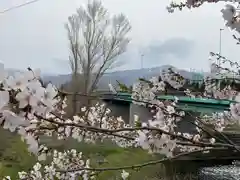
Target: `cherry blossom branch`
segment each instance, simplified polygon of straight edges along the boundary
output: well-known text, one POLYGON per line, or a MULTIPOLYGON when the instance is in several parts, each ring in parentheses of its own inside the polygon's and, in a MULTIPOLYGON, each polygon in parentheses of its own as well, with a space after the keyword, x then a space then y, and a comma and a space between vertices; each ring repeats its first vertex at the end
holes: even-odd
MULTIPOLYGON (((51 119, 47 119, 35 114, 35 116, 48 122, 56 124, 60 126, 71 126, 76 127, 93 132, 98 133, 104 133, 109 135, 123 137, 121 138, 131 139, 130 137, 119 135, 114 133, 123 132, 130 132, 134 131, 143 130, 154 131, 162 134, 166 134, 172 137, 172 138, 181 139, 185 141, 191 142, 197 146, 204 147, 220 147, 235 148, 239 148, 239 146, 229 144, 219 143, 213 143, 215 144, 202 142, 195 141, 192 139, 187 138, 181 135, 179 135, 169 132, 163 130, 158 128, 150 127, 138 127, 130 128, 112 129, 107 129, 90 126, 84 125, 83 124, 67 123, 58 122, 51 119)), ((56 115, 56 117, 64 121, 65 120, 56 115)), ((134 139, 133 137, 132 140, 134 139)))
MULTIPOLYGON (((219 140, 220 141, 222 141, 223 143, 227 143, 226 142, 231 144, 232 145, 237 146, 234 143, 221 132, 216 130, 215 128, 207 126, 207 124, 205 123, 199 118, 195 116, 194 116, 189 112, 184 112, 186 113, 192 117, 203 125, 204 125, 203 127, 198 125, 198 124, 191 122, 189 122, 193 124, 197 127, 212 137, 219 140), (215 135, 210 132, 212 131, 216 132, 216 133, 221 135, 225 140, 221 139, 215 135)), ((240 150, 238 149, 237 149, 238 151, 240 150)))
POLYGON ((227 62, 232 66, 234 66, 238 69, 240 69, 240 65, 236 62, 234 62, 221 55, 218 53, 210 52, 211 57, 212 56, 216 56, 217 60, 221 60, 223 63, 227 62))
MULTIPOLYGON (((238 146, 234 143, 225 135, 221 132, 216 130, 215 128, 207 127, 207 126, 203 121, 198 118, 195 118, 200 122, 207 128, 209 128, 214 131, 218 134, 220 134, 224 139, 222 140, 226 142, 224 143, 228 143, 234 146, 235 149, 240 152, 240 150, 238 146)), ((215 137, 217 136, 213 136, 211 137, 215 137)))
MULTIPOLYGON (((122 170, 133 169, 137 169, 152 165, 154 165, 162 163, 169 161, 177 160, 179 158, 183 156, 187 156, 193 154, 203 152, 208 150, 204 149, 200 149, 202 150, 197 150, 190 152, 181 153, 171 158, 165 158, 158 160, 154 161, 150 161, 145 163, 138 164, 126 166, 117 167, 113 167, 95 168, 80 168, 64 170, 57 170, 55 171, 64 173, 69 172, 73 172, 85 170, 90 171, 100 171, 98 172, 107 171, 113 171, 122 170)), ((211 150, 221 150, 224 148, 215 148, 213 149, 208 149, 211 150)))
MULTIPOLYGON (((65 126, 69 126, 81 128, 81 129, 86 130, 97 133, 105 133, 105 134, 114 136, 122 138, 129 140, 134 140, 134 138, 128 136, 117 134, 113 132, 108 131, 104 130, 102 131, 101 132, 102 128, 98 128, 91 126, 75 124, 76 123, 63 123, 59 122, 49 119, 43 117, 35 114, 35 116, 39 118, 44 120, 45 121, 55 124, 56 124, 63 127, 65 126)), ((56 127, 40 127, 37 129, 42 130, 55 130, 58 128, 56 127)))
MULTIPOLYGON (((240 151, 240 149, 228 138, 221 132, 220 132, 213 128, 209 127, 207 128, 206 124, 203 121, 196 117, 192 116, 192 114, 188 112, 187 113, 189 114, 197 120, 206 127, 204 128, 199 126, 194 123, 193 124, 199 128, 200 128, 205 132, 210 135, 210 136, 220 140, 221 141, 229 143, 238 151, 240 151), (206 129, 206 128, 214 131, 222 136, 225 140, 220 139, 207 130, 206 129)), ((144 101, 140 100, 135 100, 134 98, 134 101, 148 104, 159 107, 160 108, 164 110, 165 110, 163 107, 159 106, 159 105, 144 101)), ((140 130, 145 130, 158 131, 159 133, 159 129, 151 128, 142 129, 140 128, 138 129, 134 128, 133 131, 140 130)), ((176 136, 172 133, 161 131, 160 132, 160 133, 167 134, 174 138, 176 138, 176 136)), ((188 141, 189 139, 186 138, 182 136, 179 136, 177 137, 188 141)), ((99 131, 103 133, 103 131, 106 133, 107 132, 101 129, 103 128, 96 130, 96 131, 100 132, 99 131)), ((91 129, 93 127, 88 127, 84 125, 84 128, 89 128, 91 129)), ((57 118, 61 119, 61 117, 57 116, 54 114, 57 118)), ((83 95, 84 97, 84 94, 80 94, 79 92, 79 95, 83 95)), ((125 131, 130 131, 130 129, 129 129, 125 131)), ((131 139, 128 137, 124 137, 129 139, 131 139)), ((91 96, 94 97, 99 97, 97 96, 91 96)), ((115 135, 119 136, 116 134, 115 134, 115 135)), ((167 113, 166 111, 164 112, 167 113)), ((122 137, 124 138, 123 135, 122 137)), ((120 97, 119 99, 121 99, 120 97)), ((76 126, 75 124, 74 126, 76 126)), ((108 133, 110 133, 109 131, 108 133)), ((204 145, 205 147, 205 144, 204 145)))

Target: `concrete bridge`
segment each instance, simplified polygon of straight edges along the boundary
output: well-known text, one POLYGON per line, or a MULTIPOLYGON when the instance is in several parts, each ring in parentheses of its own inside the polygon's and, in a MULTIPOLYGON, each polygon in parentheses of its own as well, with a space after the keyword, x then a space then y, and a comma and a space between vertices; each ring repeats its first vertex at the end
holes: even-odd
MULTIPOLYGON (((177 109, 181 109, 191 113, 186 115, 183 120, 178 125, 180 132, 188 132, 195 131, 195 126, 188 121, 194 121, 194 117, 199 116, 205 114, 211 114, 215 112, 229 111, 230 103, 234 101, 222 100, 212 99, 196 98, 192 98, 185 96, 177 96, 179 100, 178 99, 177 109)), ((152 115, 149 110, 145 107, 137 105, 132 102, 131 94, 120 92, 116 94, 108 93, 102 93, 102 99, 112 111, 112 115, 117 116, 122 116, 126 123, 133 124, 134 122, 134 115, 138 115, 141 121, 147 121, 151 119, 152 115)), ((176 96, 170 95, 159 95, 157 98, 160 100, 174 100, 176 96)))

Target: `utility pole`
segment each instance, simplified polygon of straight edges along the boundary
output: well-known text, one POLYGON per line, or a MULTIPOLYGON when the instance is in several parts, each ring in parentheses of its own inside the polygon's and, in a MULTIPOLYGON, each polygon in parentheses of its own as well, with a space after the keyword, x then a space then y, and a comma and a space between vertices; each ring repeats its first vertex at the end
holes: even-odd
MULTIPOLYGON (((221 56, 222 42, 222 31, 225 29, 220 28, 220 32, 219 41, 219 55, 221 56)), ((220 58, 218 61, 218 65, 220 66, 220 58)))
POLYGON ((141 54, 141 69, 143 69, 143 60, 144 54, 141 54))

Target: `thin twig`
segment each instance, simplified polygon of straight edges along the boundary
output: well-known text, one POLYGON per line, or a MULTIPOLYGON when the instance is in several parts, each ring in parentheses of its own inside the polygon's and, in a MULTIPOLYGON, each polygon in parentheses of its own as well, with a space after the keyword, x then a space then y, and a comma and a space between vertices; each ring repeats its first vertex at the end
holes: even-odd
MULTIPOLYGON (((192 154, 206 151, 206 148, 205 150, 201 149, 203 150, 197 150, 189 152, 179 154, 171 158, 164 158, 160 160, 146 162, 146 163, 132 165, 128 166, 114 167, 96 168, 80 168, 65 170, 57 170, 57 172, 64 172, 62 173, 73 172, 85 170, 88 171, 100 171, 98 172, 107 171, 113 171, 127 169, 135 169, 142 168, 147 166, 154 165, 162 163, 169 161, 177 160, 179 158, 183 156, 189 155, 192 154)), ((218 149, 220 148, 215 148, 218 149)), ((211 150, 213 150, 212 148, 211 150)))

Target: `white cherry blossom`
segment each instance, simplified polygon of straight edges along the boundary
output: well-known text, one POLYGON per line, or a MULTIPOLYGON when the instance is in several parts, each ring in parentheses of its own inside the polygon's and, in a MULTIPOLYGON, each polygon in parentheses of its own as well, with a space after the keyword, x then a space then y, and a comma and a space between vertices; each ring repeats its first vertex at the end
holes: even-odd
POLYGON ((44 104, 50 108, 55 104, 54 99, 58 93, 57 89, 56 88, 56 87, 49 83, 46 88, 44 92, 43 98, 42 100, 43 104, 44 104))
MULTIPOLYGON (((160 153, 170 158, 174 156, 173 152, 177 148, 182 152, 190 152, 197 149, 207 149, 211 147, 184 146, 179 144, 179 140, 178 136, 185 139, 185 141, 202 143, 201 129, 196 127, 198 134, 181 133, 176 131, 177 124, 185 115, 184 111, 177 109, 178 103, 177 97, 172 101, 162 101, 157 98, 157 94, 163 92, 166 88, 165 83, 172 85, 177 89, 183 86, 185 81, 176 77, 171 78, 171 73, 167 72, 164 76, 160 74, 161 78, 157 77, 150 79, 150 81, 140 81, 133 85, 133 90, 132 97, 135 104, 147 107, 152 114, 152 117, 146 120, 135 114, 135 122, 133 126, 125 123, 122 117, 113 117, 110 110, 104 105, 98 103, 94 106, 89 108, 83 107, 81 109, 82 115, 75 115, 69 118, 64 118, 64 111, 63 110, 66 106, 66 99, 56 98, 58 94, 58 90, 51 83, 45 87, 39 82, 38 78, 33 71, 27 71, 27 73, 23 73, 18 77, 6 77, 3 83, 3 90, 0 91, 0 112, 1 116, 0 121, 2 127, 13 132, 17 132, 26 143, 29 151, 37 156, 39 161, 30 172, 19 172, 19 179, 63 179, 61 180, 81 177, 86 180, 94 176, 90 175, 95 171, 85 170, 91 167, 89 160, 83 160, 82 154, 74 150, 62 152, 53 151, 42 145, 38 137, 39 132, 49 136, 56 134, 59 139, 63 139, 71 137, 79 141, 85 141, 89 143, 93 143, 100 140, 109 139, 121 147, 140 147, 151 153, 160 153), (52 151, 53 159, 49 165, 43 166, 40 162, 45 160, 52 151), (19 84, 15 82, 22 82, 19 84), (141 128, 135 130, 134 128, 141 128)), ((238 122, 240 109, 239 102, 232 104, 228 113, 217 113, 210 116, 205 116, 201 120, 208 124, 213 124, 216 131, 222 131, 228 124, 232 124, 238 122)), ((215 97, 224 98, 238 99, 238 94, 229 85, 220 91, 217 86, 212 84, 206 87, 206 91, 213 92, 215 97)), ((127 171, 123 170, 121 175, 123 179, 127 179, 130 175, 127 171)), ((209 146, 214 145, 217 141, 213 138, 209 138, 209 146)), ((191 90, 185 90, 187 95, 193 98, 191 90)), ((197 119, 195 124, 199 125, 197 119)))
POLYGON ((129 176, 129 173, 124 170, 123 170, 121 174, 123 180, 127 180, 129 176))
POLYGON ((16 72, 14 77, 10 76, 6 79, 5 84, 8 87, 14 90, 24 90, 26 88, 26 84, 27 84, 29 79, 24 74, 20 72, 16 72))
MULTIPOLYGON (((0 92, 0 123, 4 129, 8 129, 12 132, 17 132, 26 143, 29 151, 37 156, 39 160, 28 173, 24 171, 18 173, 19 179, 32 179, 34 180, 51 179, 67 180, 80 178, 87 180, 94 178, 95 172, 91 165, 90 160, 85 158, 83 154, 73 149, 62 152, 51 150, 40 143, 38 135, 40 133, 49 136, 56 134, 58 139, 64 139, 70 137, 83 142, 93 143, 107 139, 112 141, 121 147, 139 147, 151 153, 157 153, 162 154, 169 158, 173 157, 176 149, 182 152, 191 152, 195 150, 201 150, 205 152, 217 144, 216 139, 212 137, 203 139, 203 132, 201 126, 208 125, 212 126, 213 130, 220 133, 229 125, 240 123, 240 114, 239 91, 228 85, 222 89, 219 84, 208 81, 217 78, 222 78, 222 74, 227 78, 226 74, 233 71, 222 67, 212 61, 211 70, 212 74, 204 78, 205 89, 201 97, 212 97, 220 99, 224 99, 237 100, 230 105, 230 112, 213 113, 213 114, 195 118, 196 133, 188 133, 178 132, 177 125, 185 115, 184 111, 178 109, 178 98, 171 101, 163 101, 158 99, 157 96, 165 91, 167 83, 175 89, 184 88, 186 81, 175 69, 168 69, 161 72, 158 77, 154 77, 149 80, 140 80, 133 85, 132 95, 133 103, 148 108, 152 115, 149 119, 142 119, 137 115, 134 116, 135 121, 134 125, 125 124, 122 117, 113 117, 110 110, 105 106, 98 103, 94 106, 89 108, 81 107, 81 115, 75 115, 66 119, 64 109, 66 106, 66 99, 56 98, 58 91, 51 83, 44 88, 40 81, 40 70, 29 70, 25 72, 19 72, 12 76, 7 76, 4 70, 4 66, 0 65, 0 82, 3 88, 0 92), (52 162, 46 166, 39 162, 45 160, 48 155, 52 158, 52 162), (189 145, 185 143, 193 143, 189 145)), ((223 17, 226 22, 226 26, 240 33, 240 21, 238 9, 232 1, 225 1, 232 4, 227 4, 221 12, 223 17)), ((205 2, 216 2, 211 0, 201 1, 197 1, 189 0, 179 5, 172 3, 167 9, 172 13, 176 7, 199 7, 205 2)), ((127 180, 131 174, 122 168, 121 179, 127 180)), ((211 53, 211 60, 215 58, 227 62, 226 58, 222 58, 217 54, 211 53)), ((186 95, 192 98, 196 98, 190 89, 185 89, 186 95)), ((10 180, 11 176, 6 176, 4 179, 10 180)), ((231 67, 238 63, 230 63, 231 67)), ((233 145, 225 143, 226 147, 233 145)))

